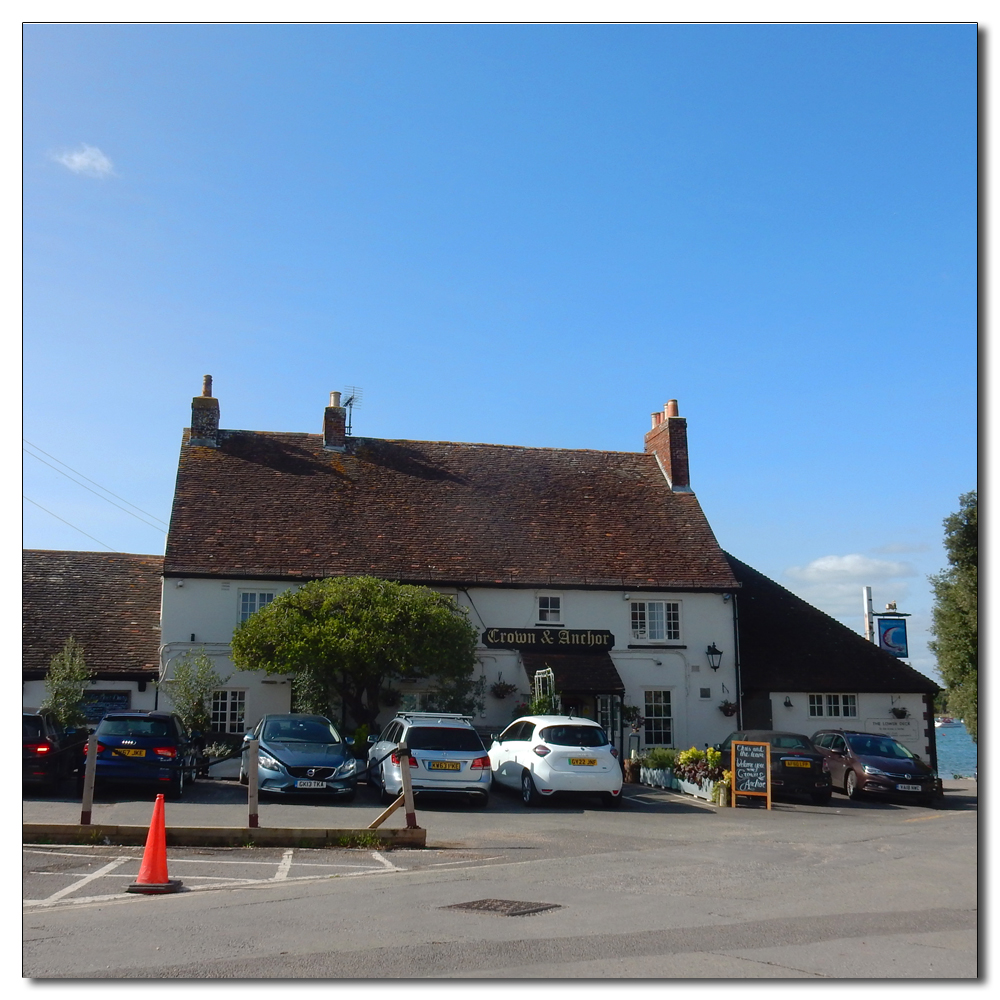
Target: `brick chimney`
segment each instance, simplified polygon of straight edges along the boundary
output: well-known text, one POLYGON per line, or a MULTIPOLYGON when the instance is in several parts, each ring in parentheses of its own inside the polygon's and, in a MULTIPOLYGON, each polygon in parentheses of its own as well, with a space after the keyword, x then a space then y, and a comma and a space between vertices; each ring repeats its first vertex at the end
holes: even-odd
POLYGON ((663 412, 653 412, 652 417, 652 429, 644 436, 645 452, 654 454, 673 492, 692 492, 689 479, 687 432, 686 419, 679 416, 677 400, 669 400, 664 407, 663 412))
POLYGON ((344 451, 346 443, 346 408, 341 406, 341 392, 330 392, 330 405, 325 408, 323 430, 323 449, 334 451, 344 451))
POLYGON ((203 388, 201 396, 194 397, 192 401, 192 412, 189 445, 205 446, 214 448, 218 447, 218 439, 220 416, 220 412, 218 400, 212 396, 212 375, 205 375, 203 381, 203 388))

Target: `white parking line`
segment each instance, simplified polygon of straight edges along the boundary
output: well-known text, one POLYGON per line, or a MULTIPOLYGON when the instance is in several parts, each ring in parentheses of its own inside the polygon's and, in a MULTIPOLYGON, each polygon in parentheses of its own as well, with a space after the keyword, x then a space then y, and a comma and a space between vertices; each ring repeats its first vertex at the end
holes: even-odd
POLYGON ((294 849, 289 849, 284 852, 275 874, 271 879, 274 881, 286 880, 291 866, 294 849))
POLYGON ((127 856, 121 856, 94 872, 86 875, 43 900, 39 901, 40 905, 51 905, 67 895, 74 892, 82 886, 106 875, 121 865, 134 859, 127 856))

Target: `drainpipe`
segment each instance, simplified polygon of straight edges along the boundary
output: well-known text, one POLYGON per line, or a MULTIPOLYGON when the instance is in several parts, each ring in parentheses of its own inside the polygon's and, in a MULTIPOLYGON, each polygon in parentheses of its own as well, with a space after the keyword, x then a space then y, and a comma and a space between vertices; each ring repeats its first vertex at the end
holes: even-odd
POLYGON ((734 641, 734 660, 736 680, 737 700, 737 730, 743 730, 742 707, 743 693, 742 689, 740 656, 739 637, 739 619, 736 593, 732 593, 731 597, 734 641))

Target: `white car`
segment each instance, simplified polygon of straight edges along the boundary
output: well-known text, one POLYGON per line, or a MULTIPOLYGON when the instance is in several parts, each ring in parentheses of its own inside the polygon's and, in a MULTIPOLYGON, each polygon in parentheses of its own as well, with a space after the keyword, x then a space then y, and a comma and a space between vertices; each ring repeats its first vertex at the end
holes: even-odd
POLYGON ((556 793, 581 793, 600 796, 605 805, 613 807, 620 803, 623 775, 616 748, 611 744, 604 729, 593 720, 570 716, 526 716, 516 720, 494 739, 489 754, 494 781, 509 788, 519 788, 525 805, 532 805, 556 793))
POLYGON ((488 801, 492 780, 489 758, 470 717, 456 714, 424 712, 400 712, 385 728, 381 735, 369 737, 368 784, 378 789, 383 803, 394 801, 402 791, 402 778, 399 757, 395 751, 402 742, 409 748, 409 767, 412 788, 415 794, 427 792, 464 795, 476 806, 485 806, 488 801))

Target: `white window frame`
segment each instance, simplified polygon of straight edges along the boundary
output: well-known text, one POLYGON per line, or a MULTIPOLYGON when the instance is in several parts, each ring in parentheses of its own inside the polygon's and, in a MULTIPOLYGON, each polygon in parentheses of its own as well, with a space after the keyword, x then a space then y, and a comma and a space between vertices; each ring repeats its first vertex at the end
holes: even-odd
POLYGON ((400 698, 399 703, 395 710, 397 712, 432 712, 437 710, 433 700, 440 697, 440 692, 435 690, 423 690, 419 691, 400 692, 400 698))
POLYGON ((858 718, 857 694, 838 692, 808 693, 809 718, 858 718))
POLYGON ((216 733, 240 734, 246 731, 246 700, 247 690, 243 688, 221 688, 212 692, 211 708, 210 715, 211 720, 210 725, 211 732, 216 733))
POLYGON ((631 601, 629 610, 630 616, 630 634, 633 640, 652 642, 680 642, 682 634, 682 601, 654 600, 652 601, 631 601), (653 618, 658 619, 651 624, 653 618))
POLYGON ((563 624, 563 615, 562 594, 556 593, 545 593, 536 595, 535 603, 536 617, 536 624, 541 625, 563 624), (555 602, 555 608, 551 607, 551 602, 555 602), (544 601, 547 607, 542 607, 544 601))
POLYGON ((247 620, 254 613, 273 601, 277 595, 275 591, 239 590, 239 600, 238 619, 240 623, 247 620), (248 612, 247 607, 251 602, 253 606, 248 612))
POLYGON ((644 717, 643 732, 644 746, 650 747, 663 746, 668 747, 673 745, 672 693, 670 689, 650 689, 643 692, 644 717), (658 740, 658 736, 667 738, 658 740))

